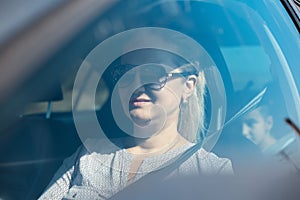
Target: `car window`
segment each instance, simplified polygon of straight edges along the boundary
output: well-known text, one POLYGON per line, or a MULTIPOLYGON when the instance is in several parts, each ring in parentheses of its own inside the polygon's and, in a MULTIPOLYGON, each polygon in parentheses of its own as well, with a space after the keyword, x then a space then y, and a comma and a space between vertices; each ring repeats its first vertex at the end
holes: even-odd
MULTIPOLYGON (((299 136, 291 124, 300 125, 299 89, 300 81, 299 61, 300 43, 299 29, 280 1, 215 0, 183 1, 142 1, 134 0, 117 2, 93 15, 63 41, 57 44, 57 48, 34 64, 35 71, 29 66, 18 73, 22 80, 11 80, 11 85, 7 84, 5 92, 0 97, 1 115, 1 140, 0 179, 3 187, 0 191, 0 198, 6 199, 13 198, 20 199, 25 195, 29 200, 40 196, 65 158, 72 155, 87 140, 91 138, 119 139, 125 137, 131 127, 126 120, 126 112, 122 115, 122 103, 114 100, 118 81, 128 72, 119 72, 117 82, 114 67, 122 62, 122 56, 143 49, 157 49, 178 55, 182 59, 194 64, 203 72, 206 82, 201 132, 195 142, 207 151, 231 160, 234 172, 240 175, 251 169, 277 159, 292 172, 299 172, 300 166, 299 147, 299 136), (17 196, 18 185, 21 185, 21 193, 17 196), (32 179, 32 187, 26 183, 32 179), (17 175, 13 172, 20 169, 17 175)), ((59 31, 72 30, 66 25, 79 19, 78 15, 74 20, 67 21, 65 27, 61 27, 59 31)), ((28 59, 32 57, 36 49, 28 47, 28 59)), ((93 151, 94 146, 85 145, 86 150, 93 151)), ((45 40, 56 36, 45 33, 45 40)), ((159 83, 167 84, 167 77, 163 83, 160 76, 159 83)), ((135 80, 127 78, 128 84, 135 80)), ((63 6, 73 4, 67 1, 63 6)), ((167 70, 167 74, 172 74, 172 70, 167 70)), ((147 82, 148 86, 157 89, 152 85, 147 82)), ((294 0, 296 7, 299 2, 294 0)), ((23 63, 16 57, 17 62, 23 63)), ((143 76, 144 81, 149 77, 143 76)))

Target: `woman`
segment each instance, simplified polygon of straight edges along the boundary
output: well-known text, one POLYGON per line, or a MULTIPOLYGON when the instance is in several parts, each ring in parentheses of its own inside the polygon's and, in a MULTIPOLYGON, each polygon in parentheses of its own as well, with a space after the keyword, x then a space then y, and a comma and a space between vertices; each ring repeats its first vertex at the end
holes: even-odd
MULTIPOLYGON (((153 171, 163 170, 164 167, 177 162, 177 158, 197 143, 201 142, 204 123, 204 102, 205 80, 204 74, 198 70, 198 63, 190 63, 180 57, 166 51, 150 49, 144 49, 127 53, 111 65, 110 73, 115 91, 117 102, 112 101, 113 105, 121 105, 121 110, 113 110, 114 116, 124 115, 127 120, 118 123, 122 130, 126 132, 128 136, 113 142, 119 146, 92 140, 86 142, 90 146, 104 146, 100 152, 88 150, 83 146, 72 156, 64 161, 63 165, 57 172, 45 193, 41 197, 41 199, 59 199, 63 198, 72 199, 80 198, 107 199, 127 186, 153 171)), ((219 158, 201 148, 185 160, 174 170, 166 178, 178 175, 201 174, 223 174, 232 173, 231 162, 227 159, 219 158)))

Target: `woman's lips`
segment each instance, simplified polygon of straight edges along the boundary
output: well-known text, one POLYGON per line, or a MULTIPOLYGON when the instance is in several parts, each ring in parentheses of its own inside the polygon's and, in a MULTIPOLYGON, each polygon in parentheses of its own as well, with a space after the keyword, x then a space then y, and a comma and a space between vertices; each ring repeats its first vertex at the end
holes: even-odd
POLYGON ((141 106, 146 104, 152 101, 148 100, 150 99, 139 98, 135 98, 130 100, 130 104, 134 106, 141 106))

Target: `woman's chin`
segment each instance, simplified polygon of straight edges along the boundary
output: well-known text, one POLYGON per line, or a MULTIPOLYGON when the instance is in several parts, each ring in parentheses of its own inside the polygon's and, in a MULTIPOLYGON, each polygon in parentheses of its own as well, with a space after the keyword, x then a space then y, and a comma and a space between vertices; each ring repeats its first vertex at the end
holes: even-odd
POLYGON ((132 122, 136 125, 141 127, 145 127, 149 125, 151 123, 151 119, 149 118, 135 116, 131 116, 132 122))
POLYGON ((138 126, 142 126, 142 127, 146 126, 150 124, 152 120, 150 114, 148 110, 147 110, 134 109, 129 112, 131 120, 132 120, 132 122, 138 126))

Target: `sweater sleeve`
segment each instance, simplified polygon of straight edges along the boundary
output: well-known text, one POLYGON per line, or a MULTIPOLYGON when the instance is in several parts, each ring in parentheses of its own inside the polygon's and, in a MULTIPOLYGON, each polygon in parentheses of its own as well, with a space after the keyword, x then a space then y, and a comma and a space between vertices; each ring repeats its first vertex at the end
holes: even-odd
POLYGON ((70 187, 73 174, 76 163, 80 155, 82 148, 82 146, 77 149, 77 150, 74 154, 64 160, 63 163, 57 171, 44 192, 39 198, 40 200, 51 199, 51 200, 62 199, 63 197, 68 191, 70 187))

